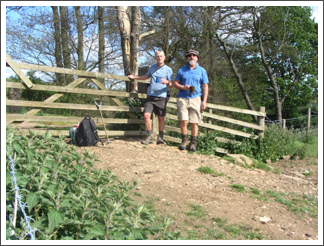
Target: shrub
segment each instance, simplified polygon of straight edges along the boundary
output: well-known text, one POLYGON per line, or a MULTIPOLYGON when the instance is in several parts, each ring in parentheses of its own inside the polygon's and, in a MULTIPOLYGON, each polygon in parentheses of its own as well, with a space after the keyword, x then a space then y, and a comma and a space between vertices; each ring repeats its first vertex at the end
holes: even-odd
POLYGON ((132 239, 147 239, 150 235, 157 239, 177 239, 180 234, 166 231, 171 223, 166 217, 161 224, 155 225, 156 216, 149 208, 144 205, 137 203, 133 196, 142 196, 134 190, 138 182, 121 181, 109 170, 99 170, 92 168, 95 161, 99 161, 94 154, 85 151, 83 156, 77 153, 75 146, 67 145, 62 137, 54 138, 48 132, 42 136, 37 137, 34 131, 29 131, 31 138, 23 135, 16 128, 6 128, 6 219, 7 239, 16 240, 28 239, 26 224, 24 220, 25 215, 15 207, 15 199, 19 199, 28 206, 26 212, 30 220, 31 228, 36 228, 35 238, 39 240, 98 240, 117 239, 121 240, 132 239), (15 184, 11 178, 11 173, 14 164, 16 183, 19 189, 19 198, 14 193, 15 184), (13 225, 14 211, 17 211, 16 226, 13 225), (14 235, 10 235, 11 230, 15 231, 14 235))
POLYGON ((216 147, 218 147, 218 144, 216 138, 216 131, 212 130, 212 131, 207 132, 207 129, 205 129, 204 128, 203 133, 204 134, 198 135, 197 142, 197 153, 208 155, 212 155, 216 154, 216 147))
POLYGON ((270 125, 265 128, 264 136, 256 139, 250 138, 243 140, 241 145, 238 144, 231 141, 228 148, 230 149, 232 153, 239 153, 258 160, 264 162, 269 159, 274 162, 283 156, 294 152, 294 146, 295 148, 294 139, 294 135, 292 130, 284 129, 277 125, 270 125))

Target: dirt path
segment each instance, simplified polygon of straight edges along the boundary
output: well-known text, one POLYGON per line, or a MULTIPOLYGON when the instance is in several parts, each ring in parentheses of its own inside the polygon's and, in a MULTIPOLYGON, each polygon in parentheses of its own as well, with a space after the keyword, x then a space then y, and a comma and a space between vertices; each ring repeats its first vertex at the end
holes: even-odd
MULTIPOLYGON (((88 151, 95 153, 101 161, 95 164, 95 168, 111 169, 118 178, 129 181, 140 180, 141 182, 137 190, 153 203, 158 212, 169 216, 175 221, 172 228, 187 233, 194 231, 202 235, 211 229, 216 230, 215 218, 225 218, 228 224, 244 224, 246 229, 253 228, 261 231, 264 239, 281 240, 318 240, 318 218, 310 216, 309 211, 296 214, 281 202, 276 201, 268 195, 266 199, 262 199, 262 195, 254 195, 249 188, 257 188, 263 195, 268 191, 277 194, 297 194, 305 200, 310 197, 318 198, 318 182, 317 159, 291 162, 291 160, 274 163, 273 167, 280 168, 281 174, 256 169, 252 170, 247 169, 216 157, 194 154, 179 150, 175 147, 152 144, 145 147, 140 143, 140 138, 111 139, 111 144, 100 147, 86 147, 88 151), (195 221, 186 215, 190 208, 190 204, 199 205, 206 211, 205 219, 200 219, 195 221), (212 168, 220 175, 203 174, 195 169, 205 165, 212 168), (246 190, 242 193, 229 186, 235 184, 243 185, 246 190), (260 217, 268 217, 271 221, 264 223, 260 222, 260 217), (311 175, 302 175, 308 171, 311 175)), ((78 152, 82 153, 85 149, 78 147, 78 152)))

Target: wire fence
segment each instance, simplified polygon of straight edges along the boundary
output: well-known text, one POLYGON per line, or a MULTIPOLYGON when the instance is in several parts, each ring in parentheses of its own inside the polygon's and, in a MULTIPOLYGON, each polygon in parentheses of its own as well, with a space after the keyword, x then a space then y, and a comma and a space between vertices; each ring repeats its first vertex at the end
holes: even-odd
MULTIPOLYGON (((280 120, 270 120, 267 116, 264 124, 269 125, 271 124, 282 125, 284 121, 285 123, 285 127, 289 129, 295 129, 304 128, 308 126, 308 116, 302 116, 300 117, 280 120)), ((310 127, 317 127, 318 125, 318 116, 316 115, 312 115, 311 118, 310 123, 310 127)))
MULTIPOLYGON (((31 240, 35 240, 35 228, 32 229, 29 222, 34 219, 26 215, 25 208, 28 207, 26 203, 22 202, 22 197, 19 193, 19 188, 17 184, 17 179, 15 176, 16 172, 15 171, 15 164, 11 157, 10 155, 9 159, 11 170, 12 177, 12 181, 14 185, 15 195, 15 200, 14 215, 13 219, 11 215, 9 215, 9 219, 14 228, 16 223, 16 219, 17 212, 19 208, 16 205, 16 199, 23 215, 24 219, 28 232, 29 233, 25 232, 26 237, 27 236, 29 235, 31 240)), ((10 235, 14 235, 14 233, 13 229, 9 227, 10 235)))
POLYGON ((278 120, 270 120, 267 116, 265 119, 265 123, 266 127, 268 125, 275 124, 287 129, 288 130, 292 130, 295 136, 296 141, 297 140, 304 140, 308 138, 311 134, 313 136, 318 134, 318 113, 316 112, 310 112, 315 115, 309 115, 293 118, 278 120))

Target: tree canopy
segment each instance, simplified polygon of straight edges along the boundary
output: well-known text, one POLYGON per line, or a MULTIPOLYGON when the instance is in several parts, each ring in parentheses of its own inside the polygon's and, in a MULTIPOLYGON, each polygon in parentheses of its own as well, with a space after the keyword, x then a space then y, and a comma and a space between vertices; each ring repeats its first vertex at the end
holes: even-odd
MULTIPOLYGON (((311 102, 317 101, 318 93, 318 25, 312 18, 312 8, 305 6, 141 6, 124 7, 104 6, 82 6, 78 7, 68 6, 7 6, 6 27, 6 52, 14 60, 28 63, 126 75, 131 72, 136 73, 139 66, 151 65, 155 62, 153 58, 155 50, 164 49, 166 56, 166 64, 172 68, 175 75, 179 68, 186 64, 185 54, 188 49, 192 48, 200 51, 199 64, 206 69, 210 83, 210 90, 208 102, 230 106, 256 109, 265 105, 267 114, 277 120, 284 118, 298 116, 300 109, 311 102)), ((53 74, 46 74, 46 80, 61 84, 69 83, 72 79, 68 77, 63 78, 53 74)), ((123 86, 115 81, 105 81, 107 88, 123 88, 129 91, 136 89, 135 87, 123 86)), ((170 93, 174 96, 177 92, 173 89, 170 93)))

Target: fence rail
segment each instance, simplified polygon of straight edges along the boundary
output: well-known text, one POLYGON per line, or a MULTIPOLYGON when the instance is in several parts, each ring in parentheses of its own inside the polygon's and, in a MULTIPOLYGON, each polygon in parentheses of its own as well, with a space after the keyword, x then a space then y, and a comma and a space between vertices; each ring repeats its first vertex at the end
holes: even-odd
MULTIPOLYGON (((96 95, 109 97, 118 106, 101 106, 101 111, 122 111, 127 113, 132 119, 104 118, 104 123, 131 124, 139 124, 142 130, 138 131, 119 131, 107 130, 108 136, 139 136, 146 135, 144 124, 144 120, 139 119, 132 113, 139 112, 143 112, 143 107, 125 107, 117 97, 122 97, 145 98, 148 96, 144 93, 133 93, 109 90, 97 79, 100 78, 112 79, 124 81, 130 81, 130 79, 126 76, 74 70, 62 68, 42 66, 15 62, 7 55, 7 66, 11 67, 23 82, 21 83, 6 81, 6 88, 26 89, 31 90, 54 91, 58 93, 51 96, 43 101, 38 101, 6 100, 6 106, 25 106, 34 108, 24 114, 6 114, 6 120, 8 124, 14 125, 18 125, 25 121, 64 122, 71 123, 71 127, 75 126, 75 122, 79 122, 84 118, 80 117, 35 116, 35 114, 44 108, 76 109, 81 110, 98 110, 95 105, 69 103, 55 103, 54 101, 61 97, 65 93, 76 93, 96 95), (41 85, 32 83, 24 74, 20 69, 28 69, 49 72, 69 74, 75 75, 76 79, 66 86, 41 85), (91 89, 75 88, 86 79, 90 79, 99 89, 91 89)), ((212 119, 254 129, 257 130, 259 135, 263 135, 265 126, 265 119, 266 115, 264 106, 258 111, 231 107, 207 103, 208 112, 203 113, 204 123, 199 126, 201 127, 244 137, 248 138, 253 136, 255 138, 259 137, 245 132, 210 123, 212 119), (219 110, 251 115, 256 115, 258 118, 258 124, 254 124, 214 114, 212 110, 219 110)), ((181 139, 174 137, 168 135, 168 132, 180 132, 180 128, 166 125, 165 130, 166 132, 164 136, 165 140, 174 142, 181 143, 181 139)), ((152 118, 153 132, 155 136, 158 134, 158 123, 157 116, 153 114, 152 118)), ((61 135, 69 137, 69 130, 49 130, 52 135, 61 135)), ((168 110, 176 109, 176 98, 171 97, 167 105, 168 110)), ((165 118, 178 121, 177 116, 168 112, 165 118)), ((216 140, 225 143, 229 141, 229 139, 217 137, 216 140)), ((228 150, 221 148, 217 148, 216 151, 222 153, 228 153, 228 150)), ((135 80, 135 82, 144 83, 149 83, 149 80, 135 80)), ((100 137, 106 135, 105 131, 97 131, 100 137)), ((47 130, 37 130, 37 134, 44 134, 47 130)), ((23 133, 29 135, 28 130, 22 130, 23 133)), ((103 123, 96 118, 97 123, 103 123)))

